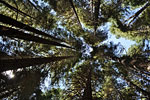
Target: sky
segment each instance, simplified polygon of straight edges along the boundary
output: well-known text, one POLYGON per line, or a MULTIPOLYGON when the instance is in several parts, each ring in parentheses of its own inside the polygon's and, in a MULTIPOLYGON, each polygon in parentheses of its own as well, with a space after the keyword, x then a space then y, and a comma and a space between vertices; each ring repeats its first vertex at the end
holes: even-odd
POLYGON ((126 50, 127 51, 130 46, 134 44, 135 44, 135 42, 130 40, 124 39, 126 38, 121 38, 117 39, 115 35, 114 35, 109 32, 108 37, 109 37, 108 41, 112 41, 116 44, 120 42, 122 45, 126 50))
POLYGON ((101 26, 97 29, 101 29, 104 30, 108 32, 108 38, 105 42, 104 40, 104 43, 108 43, 113 42, 114 44, 118 44, 119 43, 124 47, 127 52, 129 47, 130 49, 131 45, 132 45, 136 43, 136 42, 129 40, 126 39, 121 37, 120 38, 116 38, 116 36, 111 33, 109 29, 110 29, 111 23, 107 22, 109 23, 107 23, 103 26, 101 26))

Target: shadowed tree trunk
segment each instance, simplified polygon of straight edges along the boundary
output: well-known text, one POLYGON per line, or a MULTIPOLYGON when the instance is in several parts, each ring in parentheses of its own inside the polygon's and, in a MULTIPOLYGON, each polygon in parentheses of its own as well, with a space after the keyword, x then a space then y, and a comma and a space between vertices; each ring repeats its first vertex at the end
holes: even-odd
POLYGON ((59 61, 65 59, 67 59, 75 57, 76 56, 63 56, 59 57, 50 57, 36 58, 9 58, 3 59, 5 58, 1 59, 0 60, 0 72, 6 71, 9 70, 15 70, 20 68, 24 68, 37 65, 45 64, 50 62, 59 61))
POLYGON ((86 85, 85 90, 84 88, 83 99, 81 100, 92 100, 92 93, 91 80, 91 71, 92 69, 90 65, 89 67, 91 68, 88 69, 88 73, 86 85))
POLYGON ((74 5, 72 0, 69 0, 71 7, 72 7, 75 14, 77 18, 78 22, 82 29, 82 26, 77 13, 74 5))
POLYGON ((0 3, 4 4, 6 6, 12 10, 19 13, 24 16, 24 15, 34 19, 32 16, 28 15, 25 13, 10 5, 4 1, 2 0, 0 0, 0 3))
POLYGON ((92 14, 93 12, 94 8, 93 10, 94 4, 93 2, 95 1, 91 0, 90 0, 91 12, 92 14))
POLYGON ((133 22, 142 12, 150 6, 150 3, 149 2, 144 5, 146 6, 144 6, 133 15, 126 20, 125 22, 129 21, 131 19, 133 20, 130 21, 129 24, 133 22), (132 19, 132 18, 133 18, 133 19, 132 19))
POLYGON ((13 19, 4 15, 0 14, 0 22, 14 26, 19 28, 24 29, 28 31, 30 31, 36 34, 45 36, 51 38, 55 40, 64 41, 59 39, 58 39, 50 35, 38 30, 34 28, 24 24, 13 19))
POLYGON ((31 41, 44 44, 52 45, 56 46, 60 46, 64 47, 71 48, 71 47, 57 42, 42 38, 38 37, 39 36, 34 36, 30 34, 27 34, 23 32, 16 29, 10 28, 3 26, 0 25, 0 36, 7 36, 11 38, 16 38, 25 40, 30 41, 31 41))
POLYGON ((100 0, 96 0, 94 4, 95 6, 94 21, 94 34, 96 34, 96 32, 98 24, 98 19, 100 6, 100 0))

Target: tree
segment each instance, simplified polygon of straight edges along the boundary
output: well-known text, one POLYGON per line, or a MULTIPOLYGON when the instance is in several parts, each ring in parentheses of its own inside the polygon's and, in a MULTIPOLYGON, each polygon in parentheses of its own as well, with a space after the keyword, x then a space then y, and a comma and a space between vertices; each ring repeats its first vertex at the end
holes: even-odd
POLYGON ((0 62, 1 68, 0 72, 1 70, 1 72, 9 70, 15 70, 21 68, 23 68, 31 66, 38 65, 51 62, 56 61, 58 61, 64 59, 71 58, 74 56, 70 56, 66 57, 49 57, 45 58, 47 57, 43 58, 26 58, 16 59, 18 58, 14 59, 16 58, 12 59, 14 58, 8 59, 10 58, 6 59, 1 59, 1 64, 0 62))
POLYGON ((66 45, 62 44, 61 44, 57 42, 49 40, 35 36, 25 33, 16 29, 10 28, 4 26, 0 26, 1 32, 0 30, 1 36, 7 36, 11 38, 16 38, 25 40, 30 41, 32 41, 45 44, 57 46, 61 46, 69 48, 72 48, 66 45))
POLYGON ((41 0, 43 1, 35 0, 4 0, 0 2, 0 57, 0 99, 18 99, 25 100, 29 99, 34 100, 52 99, 77 100, 122 100, 143 99, 150 99, 150 79, 149 68, 150 70, 149 49, 149 1, 145 0, 67 0, 41 0), (127 39, 133 40, 137 43, 133 45, 125 52, 125 49, 120 43, 116 44, 109 42, 109 34, 114 33, 118 37, 123 37, 127 39), (15 76, 13 78, 8 74, 9 71, 15 76), (109 30, 105 30, 105 25, 108 26, 109 30))
MULTIPOLYGON (((136 13, 132 15, 129 16, 132 16, 127 19, 128 20, 124 20, 121 18, 115 18, 116 21, 112 24, 111 28, 111 32, 114 34, 116 34, 119 38, 120 36, 135 41, 140 42, 144 39, 146 38, 149 39, 149 37, 147 37, 149 33, 149 30, 146 28, 149 26, 147 26, 149 22, 148 19, 149 21, 148 17, 145 16, 149 16, 148 15, 147 11, 149 11, 149 2, 144 1, 140 2, 139 1, 136 5, 135 1, 131 1, 130 4, 131 2, 131 7, 136 7, 137 9, 137 5, 139 6, 140 4, 141 8, 141 9, 133 13, 136 13), (141 20, 144 18, 146 20, 141 20)), ((127 1, 126 3, 125 1, 125 5, 127 2, 129 3, 129 1, 127 1)), ((130 11, 132 10, 130 9, 129 9, 130 11)))

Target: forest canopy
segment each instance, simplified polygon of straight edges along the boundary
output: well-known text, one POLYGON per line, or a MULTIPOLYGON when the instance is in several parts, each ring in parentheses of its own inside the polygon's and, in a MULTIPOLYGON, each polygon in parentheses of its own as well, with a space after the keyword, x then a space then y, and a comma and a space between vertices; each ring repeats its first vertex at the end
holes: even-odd
POLYGON ((5 100, 150 100, 150 32, 150 12, 150 0, 0 0, 0 99, 5 100), (122 38, 136 42, 132 45, 129 44, 129 49, 125 48, 121 43, 115 43, 115 41, 109 41, 109 34, 116 36, 116 38, 122 38))

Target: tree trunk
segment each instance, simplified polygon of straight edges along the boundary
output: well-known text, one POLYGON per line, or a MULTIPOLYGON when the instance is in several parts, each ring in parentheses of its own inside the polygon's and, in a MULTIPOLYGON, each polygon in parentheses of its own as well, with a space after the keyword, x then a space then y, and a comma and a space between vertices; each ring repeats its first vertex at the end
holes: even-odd
POLYGON ((55 40, 64 41, 59 39, 58 39, 50 35, 38 30, 34 28, 24 24, 13 19, 4 15, 0 14, 0 22, 11 25, 17 27, 21 29, 26 29, 24 30, 30 31, 36 34, 45 36, 51 38, 55 40))
POLYGON ((94 34, 96 34, 96 32, 98 24, 98 19, 100 6, 100 0, 97 0, 95 3, 95 7, 94 20, 94 34))
POLYGON ((82 29, 82 26, 77 13, 74 5, 72 0, 69 0, 71 7, 72 7, 75 14, 77 18, 78 22, 82 29))
POLYGON ((27 34, 23 32, 16 29, 10 28, 3 26, 0 25, 0 36, 7 36, 11 38, 16 38, 25 40, 30 41, 36 42, 39 43, 48 44, 49 45, 60 46, 64 47, 71 48, 71 47, 57 42, 42 38, 38 37, 39 36, 34 36, 30 34, 27 34))
POLYGON ((88 70, 88 74, 87 78, 86 87, 84 91, 83 98, 83 100, 92 100, 92 93, 91 80, 91 71, 92 69, 90 65, 90 68, 88 70))
POLYGON ((0 3, 4 4, 6 6, 12 10, 16 12, 19 12, 20 14, 24 16, 24 15, 34 19, 32 16, 28 15, 25 13, 10 5, 4 1, 2 0, 0 0, 0 3))
POLYGON ((59 61, 65 59, 67 59, 75 57, 76 56, 63 56, 61 57, 51 57, 37 58, 24 58, 20 59, 22 58, 18 58, 14 59, 16 58, 6 59, 0 59, 0 72, 6 71, 9 70, 15 70, 20 68, 24 68, 37 65, 45 64, 50 62, 59 61))
POLYGON ((93 2, 95 1, 91 0, 91 9, 92 13, 91 11, 92 14, 94 9, 93 6, 94 8, 94 3, 93 2))
POLYGON ((147 3, 139 10, 133 15, 129 18, 126 20, 124 21, 126 22, 130 20, 132 18, 133 18, 129 23, 129 24, 135 20, 144 10, 150 6, 150 3, 149 2, 147 3))

